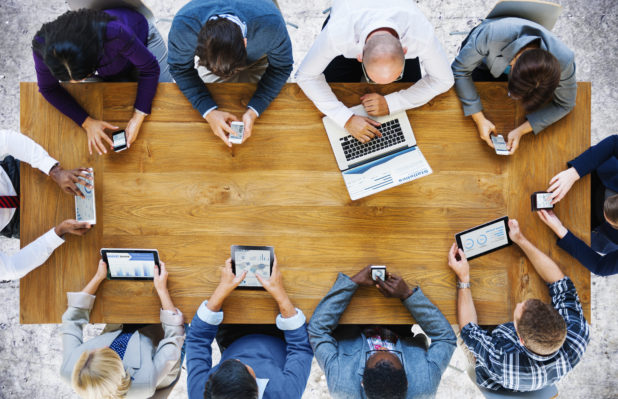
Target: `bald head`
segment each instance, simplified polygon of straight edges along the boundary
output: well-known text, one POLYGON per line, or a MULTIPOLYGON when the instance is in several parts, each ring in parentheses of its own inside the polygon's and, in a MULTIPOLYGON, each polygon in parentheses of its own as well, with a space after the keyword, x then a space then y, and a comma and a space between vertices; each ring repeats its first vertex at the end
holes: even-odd
POLYGON ((395 81, 401 74, 405 61, 405 53, 399 39, 391 34, 386 32, 376 32, 367 39, 363 51, 363 57, 362 61, 364 64, 366 72, 369 78, 375 82, 381 84, 386 84, 395 81))

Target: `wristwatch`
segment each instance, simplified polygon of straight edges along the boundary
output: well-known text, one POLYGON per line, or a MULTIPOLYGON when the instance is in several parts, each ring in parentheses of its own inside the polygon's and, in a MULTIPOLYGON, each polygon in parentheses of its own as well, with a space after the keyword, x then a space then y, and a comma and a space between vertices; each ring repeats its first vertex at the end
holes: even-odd
POLYGON ((470 288, 470 282, 464 283, 457 281, 456 286, 459 290, 460 289, 470 288))

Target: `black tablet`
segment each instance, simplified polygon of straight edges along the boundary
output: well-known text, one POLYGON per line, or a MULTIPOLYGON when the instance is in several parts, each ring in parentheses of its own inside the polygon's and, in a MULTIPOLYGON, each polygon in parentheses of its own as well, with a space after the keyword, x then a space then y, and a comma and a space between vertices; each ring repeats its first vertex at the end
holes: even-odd
POLYGON ((531 210, 536 211, 544 209, 553 209, 554 205, 551 204, 552 198, 551 199, 552 194, 548 192, 536 192, 531 195, 531 210))
POLYGON ((240 283, 239 288, 260 289, 264 289, 256 276, 257 274, 266 279, 270 278, 274 261, 274 248, 270 246, 249 246, 231 245, 232 269, 235 275, 240 275, 246 270, 247 274, 244 280, 240 283))
POLYGON ((108 279, 139 280, 153 280, 154 276, 154 265, 160 266, 158 251, 155 249, 120 249, 104 248, 100 250, 103 261, 108 265, 108 279))
POLYGON ((455 237, 458 247, 463 250, 468 260, 478 257, 505 247, 511 245, 512 241, 508 235, 508 216, 503 217, 473 228, 456 234, 455 237))

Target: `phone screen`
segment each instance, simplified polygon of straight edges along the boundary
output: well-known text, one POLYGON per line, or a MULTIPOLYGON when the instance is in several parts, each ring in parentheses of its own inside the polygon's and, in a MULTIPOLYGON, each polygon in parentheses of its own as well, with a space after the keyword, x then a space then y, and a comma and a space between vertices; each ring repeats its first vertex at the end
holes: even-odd
POLYGON ((237 144, 241 143, 243 138, 244 130, 244 125, 245 124, 241 123, 232 122, 231 127, 235 134, 231 134, 229 137, 230 142, 237 144))
POLYGON ((551 203, 551 193, 537 193, 536 196, 536 208, 539 209, 550 209, 554 207, 551 203))
POLYGON ((497 153, 508 153, 507 143, 505 141, 502 135, 497 135, 499 136, 490 135, 491 139, 495 149, 497 153))

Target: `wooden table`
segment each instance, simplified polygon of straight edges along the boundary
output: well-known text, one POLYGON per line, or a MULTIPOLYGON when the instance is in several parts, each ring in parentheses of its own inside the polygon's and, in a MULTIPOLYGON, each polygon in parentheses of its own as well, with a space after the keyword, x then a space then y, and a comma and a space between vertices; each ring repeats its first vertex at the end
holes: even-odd
MULTIPOLYGON (((45 101, 34 83, 21 83, 21 130, 40 144, 66 168, 94 166, 97 198, 97 225, 84 237, 69 236, 44 265, 21 280, 21 323, 58 323, 66 307, 66 291, 80 291, 96 270, 100 247, 158 248, 170 272, 168 288, 175 303, 190 321, 200 303, 209 297, 219 281, 219 267, 229 255, 231 244, 274 245, 283 274, 285 286, 294 303, 308 316, 331 287, 339 271, 351 275, 369 263, 387 265, 390 271, 404 276, 410 284, 418 284, 452 323, 456 323, 455 277, 447 265, 447 253, 455 233, 506 214, 518 220, 529 239, 558 262, 575 283, 588 318, 590 314, 590 272, 556 246, 553 234, 530 210, 530 193, 547 188, 549 179, 590 144, 590 83, 579 83, 577 106, 569 115, 536 137, 526 135, 514 157, 500 157, 480 139, 472 121, 464 116, 453 90, 408 113, 418 144, 434 171, 432 175, 355 202, 350 200, 326 136, 319 113, 296 84, 288 84, 259 120, 249 141, 229 152, 174 84, 160 84, 151 115, 143 125, 140 136, 130 150, 104 156, 89 156, 84 132, 45 101)), ((471 261, 472 290, 481 324, 496 324, 511 320, 516 302, 533 297, 547 298, 547 289, 521 251, 514 246, 471 261)), ((61 220, 74 217, 74 199, 61 191, 47 176, 27 166, 22 166, 21 244, 25 246, 61 220)), ((158 322, 159 302, 151 282, 105 281, 99 289, 91 320, 95 322, 158 322)), ((136 83, 86 83, 66 86, 92 116, 123 126, 132 114, 136 83)), ((359 288, 341 321, 345 323, 409 323, 413 320, 398 300, 383 298, 376 289, 359 288)), ((274 302, 266 292, 235 291, 224 304, 226 323, 273 323, 277 310, 274 302)), ((477 84, 489 118, 501 132, 508 132, 524 119, 522 110, 506 96, 505 84, 477 84)), ((577 183, 555 211, 575 234, 588 242, 590 226, 589 177, 577 183)), ((248 84, 209 85, 220 107, 241 116, 255 87, 248 84)), ((333 90, 346 105, 357 104, 359 95, 378 87, 361 84, 336 84, 333 90)), ((394 84, 382 87, 383 95, 410 84, 394 84)))

